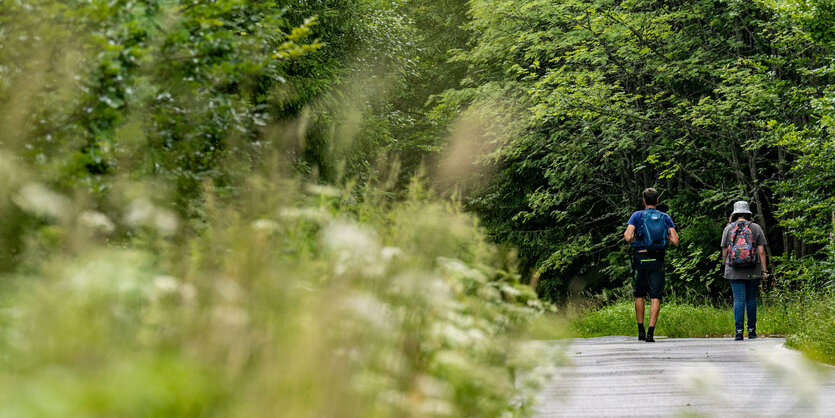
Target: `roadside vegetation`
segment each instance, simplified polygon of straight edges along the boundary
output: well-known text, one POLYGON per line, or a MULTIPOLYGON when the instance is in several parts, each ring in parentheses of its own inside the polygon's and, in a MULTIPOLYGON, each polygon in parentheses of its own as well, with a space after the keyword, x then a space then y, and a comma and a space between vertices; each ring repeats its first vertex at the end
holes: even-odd
POLYGON ((47 239, 56 248, 44 259, 25 259, 32 267, 4 278, 0 343, 0 402, 9 416, 66 416, 113 415, 194 416, 198 415, 265 416, 279 409, 292 416, 489 415, 527 415, 534 391, 546 379, 560 354, 530 337, 553 339, 562 332, 542 315, 548 310, 529 286, 520 283, 514 256, 486 243, 473 218, 454 205, 435 202, 415 184, 410 197, 396 204, 387 203, 380 190, 368 189, 360 204, 350 191, 252 176, 242 188, 243 200, 210 204, 199 234, 180 240, 173 237, 163 207, 127 207, 124 216, 140 216, 132 211, 146 211, 142 224, 130 229, 137 237, 121 239, 118 246, 101 244, 102 238, 115 238, 102 213, 96 212, 97 224, 86 223, 82 202, 71 202, 66 223, 36 214, 66 197, 43 188, 39 203, 20 217, 41 221, 50 238, 33 237, 33 245, 47 239))
MULTIPOLYGON (((788 292, 778 290, 759 295, 761 299, 757 314, 757 333, 762 337, 785 337, 789 346, 802 351, 811 358, 835 365, 835 340, 829 337, 835 334, 835 307, 831 296, 816 293, 788 292)), ((733 337, 733 313, 732 300, 696 303, 684 301, 668 300, 662 306, 662 313, 655 334, 674 338, 733 337)), ((634 300, 631 296, 619 298, 606 305, 587 302, 585 306, 578 304, 566 307, 563 314, 571 318, 570 329, 575 337, 595 337, 611 335, 635 335, 634 300)))
POLYGON ((475 216, 464 212, 459 199, 444 199, 428 188, 429 180, 414 170, 404 181, 394 158, 385 158, 386 139, 398 127, 396 109, 377 96, 409 76, 405 52, 408 29, 395 12, 379 2, 97 2, 1 2, 0 115, 4 129, 0 159, 0 243, 0 416, 271 416, 443 416, 528 416, 534 392, 560 355, 532 338, 553 339, 561 330, 543 315, 551 308, 521 279, 515 250, 490 243, 475 216), (372 46, 391 55, 361 55, 372 46), (373 77, 396 67, 387 81, 373 77))

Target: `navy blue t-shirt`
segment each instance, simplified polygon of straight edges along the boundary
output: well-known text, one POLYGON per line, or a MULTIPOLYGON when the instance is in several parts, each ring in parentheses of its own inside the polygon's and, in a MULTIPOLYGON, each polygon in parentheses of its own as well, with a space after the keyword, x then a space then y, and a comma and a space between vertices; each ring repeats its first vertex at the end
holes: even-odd
MULTIPOLYGON (((635 237, 631 244, 632 247, 636 247, 639 249, 643 249, 643 231, 642 227, 643 223, 643 210, 633 212, 626 225, 635 225, 635 237)), ((662 212, 667 228, 675 228, 672 218, 666 213, 662 212)))

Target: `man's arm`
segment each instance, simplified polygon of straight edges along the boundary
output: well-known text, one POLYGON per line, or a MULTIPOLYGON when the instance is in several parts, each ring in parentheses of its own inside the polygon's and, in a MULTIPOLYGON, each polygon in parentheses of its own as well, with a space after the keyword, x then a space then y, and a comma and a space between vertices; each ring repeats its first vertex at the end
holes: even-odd
POLYGON ((631 225, 628 225, 626 230, 624 233, 624 238, 626 242, 630 242, 634 239, 635 231, 635 226, 630 224, 631 225))
POLYGON ((679 238, 675 229, 676 228, 669 228, 669 233, 670 243, 674 245, 678 245, 679 243, 679 238))

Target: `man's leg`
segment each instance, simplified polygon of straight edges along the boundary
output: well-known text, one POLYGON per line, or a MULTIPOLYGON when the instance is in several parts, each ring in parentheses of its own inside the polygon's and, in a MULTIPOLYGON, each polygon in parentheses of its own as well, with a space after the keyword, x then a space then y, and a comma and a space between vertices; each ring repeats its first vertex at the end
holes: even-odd
POLYGON ((661 299, 655 298, 651 298, 650 317, 649 327, 655 327, 660 311, 661 299))
POLYGON ((645 309, 645 299, 642 297, 635 297, 635 310, 637 322, 642 325, 644 321, 645 309))
POLYGON ((645 299, 646 298, 641 297, 641 298, 635 297, 635 310, 638 329, 638 341, 646 341, 646 332, 644 326, 645 299))
POLYGON ((634 267, 633 295, 635 298, 635 311, 638 329, 638 337, 639 341, 644 341, 646 338, 646 334, 644 326, 645 306, 645 297, 649 289, 648 278, 646 274, 646 270, 643 265, 642 258, 639 254, 636 254, 634 260, 634 267))
POLYGON ((665 277, 663 269, 664 263, 663 258, 659 257, 658 259, 653 261, 649 278, 649 295, 651 303, 650 310, 650 318, 646 339, 647 342, 655 342, 654 337, 654 332, 660 311, 661 299, 663 295, 665 277))

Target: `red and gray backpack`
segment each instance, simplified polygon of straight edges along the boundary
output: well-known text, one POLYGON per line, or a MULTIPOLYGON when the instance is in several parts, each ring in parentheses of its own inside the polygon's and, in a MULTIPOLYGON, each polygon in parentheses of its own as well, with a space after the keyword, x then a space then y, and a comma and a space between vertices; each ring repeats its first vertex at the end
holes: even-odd
POLYGON ((728 243, 726 264, 734 268, 753 267, 757 261, 756 243, 750 225, 750 221, 740 220, 734 224, 730 232, 731 239, 728 243))

